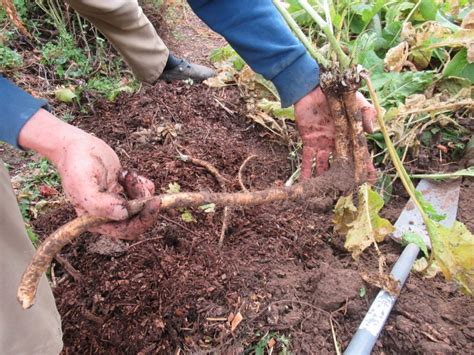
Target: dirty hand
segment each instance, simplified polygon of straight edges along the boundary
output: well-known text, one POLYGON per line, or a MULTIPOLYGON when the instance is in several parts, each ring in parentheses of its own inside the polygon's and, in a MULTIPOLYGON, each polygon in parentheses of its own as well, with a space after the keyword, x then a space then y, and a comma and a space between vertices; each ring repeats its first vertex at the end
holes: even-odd
POLYGON ((118 157, 112 149, 103 141, 79 129, 59 120, 48 112, 41 109, 26 123, 19 135, 19 143, 23 148, 34 150, 46 157, 56 166, 61 176, 64 191, 75 207, 79 216, 86 213, 96 216, 102 216, 118 221, 105 224, 93 230, 107 236, 133 240, 153 224, 159 212, 159 202, 149 201, 138 215, 131 217, 126 208, 126 200, 122 196, 126 195, 131 199, 148 197, 154 194, 154 186, 152 182, 142 177, 132 173, 123 173, 118 157))
MULTIPOLYGON (((335 131, 334 122, 330 112, 329 106, 325 96, 319 86, 301 99, 295 105, 295 110, 296 124, 303 143, 303 148, 301 172, 301 179, 305 180, 311 177, 312 173, 312 163, 315 158, 316 161, 316 171, 318 176, 329 169, 329 157, 334 149, 334 137, 335 131)), ((364 118, 363 122, 364 130, 370 134, 373 130, 373 123, 376 117, 376 113, 373 107, 365 98, 361 93, 357 93, 357 99, 359 104, 359 108, 363 113, 364 118)), ((376 171, 371 161, 367 165, 368 180, 372 181, 376 180, 376 171)))

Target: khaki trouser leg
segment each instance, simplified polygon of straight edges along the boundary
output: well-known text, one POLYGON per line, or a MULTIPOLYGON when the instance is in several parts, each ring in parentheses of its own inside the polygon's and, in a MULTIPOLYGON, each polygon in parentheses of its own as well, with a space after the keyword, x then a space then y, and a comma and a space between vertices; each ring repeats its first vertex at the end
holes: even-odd
POLYGON ((137 0, 66 0, 80 15, 86 18, 97 27, 98 30, 109 40, 122 56, 131 68, 135 75, 139 80, 151 83, 155 82, 161 74, 168 59, 169 51, 138 4, 137 0))
POLYGON ((16 292, 20 278, 27 264, 31 259, 34 249, 26 233, 23 222, 14 193, 11 187, 9 175, 0 159, 0 355, 47 355, 58 354, 63 346, 62 339, 61 322, 50 287, 44 275, 41 281, 38 291, 35 305, 29 310, 23 310, 16 299, 16 292))

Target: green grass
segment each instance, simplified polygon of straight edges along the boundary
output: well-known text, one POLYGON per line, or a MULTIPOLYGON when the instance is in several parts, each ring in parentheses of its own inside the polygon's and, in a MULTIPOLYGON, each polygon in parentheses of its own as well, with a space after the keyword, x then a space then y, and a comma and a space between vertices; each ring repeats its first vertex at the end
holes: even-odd
POLYGON ((3 70, 8 69, 14 69, 22 66, 23 64, 23 59, 22 55, 5 45, 0 45, 0 70, 3 69, 3 70))

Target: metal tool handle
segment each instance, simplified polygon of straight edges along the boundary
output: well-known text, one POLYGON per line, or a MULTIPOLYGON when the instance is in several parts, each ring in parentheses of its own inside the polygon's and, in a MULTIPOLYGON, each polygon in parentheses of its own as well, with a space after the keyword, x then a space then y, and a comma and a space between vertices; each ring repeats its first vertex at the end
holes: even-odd
MULTIPOLYGON (((388 292, 381 290, 378 294, 343 355, 368 355, 370 354, 385 323, 396 301, 397 297, 390 295, 388 292)), ((400 282, 400 286, 403 286, 408 276, 420 250, 418 246, 414 244, 409 244, 402 253, 391 271, 391 275, 400 282)))

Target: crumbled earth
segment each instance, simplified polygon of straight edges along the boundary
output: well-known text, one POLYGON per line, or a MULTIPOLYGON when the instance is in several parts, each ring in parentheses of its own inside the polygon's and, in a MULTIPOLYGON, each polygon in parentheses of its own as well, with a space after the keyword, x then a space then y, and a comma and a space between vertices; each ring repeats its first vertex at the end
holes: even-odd
MULTIPOLYGON (((249 351, 269 332, 276 341, 276 349, 282 349, 281 336, 288 336, 292 353, 335 353, 330 318, 342 349, 348 344, 378 290, 361 279, 360 272, 377 270, 376 252, 368 251, 356 263, 344 249, 342 240, 332 232, 331 212, 315 212, 305 204, 277 203, 259 207, 234 209, 222 250, 217 243, 222 223, 222 208, 210 213, 190 210, 196 222, 187 223, 182 220, 180 211, 165 211, 154 227, 136 241, 118 242, 86 233, 60 254, 79 272, 80 280, 75 280, 55 262, 54 294, 63 320, 65 353, 138 354, 193 352, 239 353, 249 351), (240 313, 244 320, 231 332, 232 317, 240 313)), ((205 169, 177 159, 178 151, 211 162, 229 182, 228 191, 239 191, 238 170, 245 159, 252 154, 259 156, 249 162, 243 174, 243 183, 252 190, 281 185, 291 173, 287 148, 246 118, 237 89, 214 90, 202 85, 170 84, 160 83, 153 87, 145 87, 137 94, 120 96, 115 103, 97 101, 92 112, 79 116, 73 123, 101 138, 114 147, 126 168, 133 169, 153 180, 158 190, 167 190, 170 183, 178 183, 182 191, 219 190, 219 185, 205 169)), ((427 281, 412 273, 375 348, 375 353, 468 353, 474 351, 474 307, 471 301, 439 276, 427 281)), ((36 232, 43 237, 74 216, 72 207, 65 205, 40 217, 34 224, 36 232)), ((472 187, 466 182, 461 195, 460 217, 463 222, 472 221, 472 187)), ((407 199, 402 190, 394 190, 394 197, 383 213, 394 222, 407 199)), ((390 266, 395 262, 402 248, 393 242, 387 241, 380 246, 390 266)))
MULTIPOLYGON (((217 353, 251 353, 265 335, 275 340, 274 352, 283 349, 283 339, 289 339, 290 351, 295 354, 315 353, 320 354, 335 353, 334 334, 343 350, 347 345, 379 289, 362 281, 361 272, 377 272, 378 261, 375 251, 367 251, 356 263, 343 247, 343 240, 332 232, 332 212, 313 211, 309 203, 276 203, 270 205, 234 210, 222 249, 217 248, 222 222, 222 208, 208 214, 196 208, 190 211, 196 221, 187 223, 181 218, 182 211, 165 211, 152 229, 134 241, 117 241, 87 233, 61 251, 62 259, 54 262, 51 274, 54 294, 62 318, 64 335, 64 354, 92 353, 96 354, 217 353), (236 326, 239 313, 243 320, 236 326)), ((171 183, 178 183, 182 191, 220 190, 220 186, 204 168, 177 160, 179 152, 211 162, 229 182, 226 187, 228 191, 241 191, 237 175, 242 162, 253 153, 258 157, 249 162, 243 174, 243 183, 250 191, 281 185, 291 173, 288 148, 272 135, 246 118, 245 105, 236 88, 210 89, 203 85, 193 85, 160 83, 155 86, 144 86, 138 94, 123 94, 113 103, 90 97, 81 107, 67 108, 76 119, 73 123, 103 139, 114 148, 126 168, 132 169, 154 181, 158 192, 165 192, 171 183)), ((375 354, 410 353, 474 353, 474 303, 440 276, 426 280, 412 273, 374 349, 375 354)), ((178 6, 166 10, 165 19, 148 6, 145 10, 170 48, 178 55, 202 64, 209 64, 207 57, 210 50, 224 44, 221 38, 212 34, 186 9, 178 6)), ((43 239, 54 230, 75 216, 72 206, 64 204, 33 221, 35 231, 43 239)), ((474 231, 472 181, 465 181, 462 187, 458 218, 474 231)), ((396 184, 391 201, 381 212, 394 223, 408 198, 402 188, 396 184)), ((48 93, 47 82, 27 70, 17 81, 34 93, 48 93)), ((403 248, 388 239, 380 246, 390 268, 403 248)), ((13 166, 12 174, 20 170, 23 161, 18 154, 2 145, 0 155, 13 166)))

